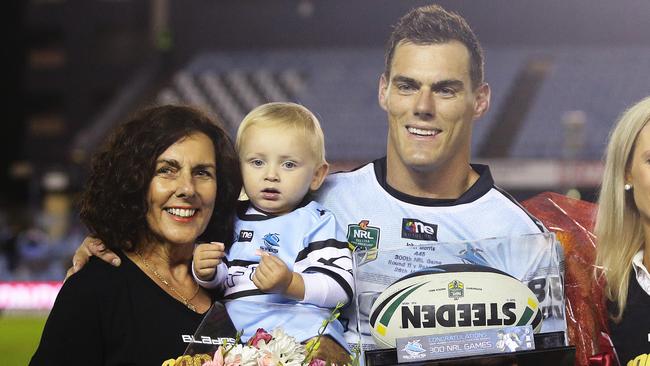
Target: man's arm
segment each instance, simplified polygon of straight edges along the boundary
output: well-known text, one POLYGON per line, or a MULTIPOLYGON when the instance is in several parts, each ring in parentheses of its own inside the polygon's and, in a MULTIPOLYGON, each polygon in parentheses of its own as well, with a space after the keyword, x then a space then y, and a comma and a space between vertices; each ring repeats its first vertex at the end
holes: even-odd
POLYGON ((66 275, 66 279, 86 265, 91 256, 95 256, 108 263, 116 267, 120 265, 121 261, 119 257, 105 246, 101 240, 90 236, 86 236, 83 241, 77 250, 76 250, 72 260, 73 266, 69 268, 66 275))

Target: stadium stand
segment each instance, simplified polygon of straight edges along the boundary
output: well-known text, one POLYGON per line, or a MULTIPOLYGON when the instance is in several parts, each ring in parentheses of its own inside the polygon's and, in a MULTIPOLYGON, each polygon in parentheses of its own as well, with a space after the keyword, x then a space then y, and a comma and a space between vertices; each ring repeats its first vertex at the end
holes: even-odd
POLYGON ((11 270, 10 272, 9 266, 8 259, 5 254, 0 254, 0 281, 8 281, 13 279, 13 274, 11 270))
POLYGON ((582 110, 586 115, 584 148, 575 157, 579 159, 599 160, 604 150, 609 130, 619 114, 627 107, 650 93, 650 76, 647 71, 650 66, 650 49, 633 47, 581 48, 572 47, 546 50, 554 59, 552 69, 545 80, 529 114, 523 122, 521 132, 513 143, 510 156, 514 158, 560 159, 567 155, 564 146, 565 129, 563 123, 563 116, 567 111, 582 110))
POLYGON ((292 100, 310 107, 320 117, 326 137, 328 159, 335 161, 359 161, 371 159, 383 153, 386 127, 384 114, 377 106, 377 82, 383 67, 381 49, 352 50, 335 49, 330 50, 270 51, 260 53, 238 52, 224 54, 208 53, 198 56, 174 75, 172 82, 158 93, 158 102, 188 102, 202 106, 208 111, 218 113, 233 133, 246 112, 262 103, 273 101, 292 100))
POLYGON ((481 147, 485 145, 485 139, 491 130, 497 123, 499 112, 508 108, 507 92, 512 86, 518 74, 521 70, 528 56, 537 52, 535 48, 521 48, 505 47, 500 47, 485 48, 485 64, 484 68, 485 80, 491 86, 491 106, 489 110, 483 118, 475 123, 472 143, 475 153, 479 152, 481 147))
MULTIPOLYGON (((207 53, 198 56, 175 74, 170 84, 158 93, 159 102, 187 102, 203 106, 209 111, 220 114, 233 133, 246 112, 261 103, 282 100, 292 100, 306 105, 319 115, 326 135, 328 156, 331 161, 361 162, 383 154, 386 125, 384 112, 378 107, 376 93, 378 78, 383 69, 383 50, 374 48, 284 51, 207 53)), ((507 158, 566 159, 563 113, 581 109, 587 116, 584 147, 574 158, 596 160, 600 159, 609 128, 619 112, 626 106, 650 92, 648 78, 644 72, 650 62, 650 50, 639 48, 576 48, 488 47, 486 51, 486 79, 492 88, 492 106, 486 116, 476 123, 473 139, 474 152, 480 154, 480 146, 506 141, 487 141, 491 130, 497 127, 506 110, 523 102, 517 94, 511 95, 519 76, 537 59, 550 60, 550 67, 522 120, 519 132, 513 140, 507 158)))
MULTIPOLYGON (((503 158, 528 159, 564 159, 568 157, 565 145, 565 113, 578 110, 586 114, 584 149, 569 156, 576 159, 599 160, 611 125, 619 113, 628 105, 650 93, 650 76, 645 72, 650 64, 650 49, 633 47, 554 48, 497 46, 486 48, 486 79, 492 87, 492 105, 487 115, 476 123, 473 139, 473 151, 481 158, 481 147, 496 144, 511 144, 503 158), (536 81, 538 90, 530 96, 530 107, 517 115, 517 132, 511 142, 490 134, 511 107, 524 103, 514 87, 519 79, 538 59, 549 65, 549 70, 536 81)), ((386 128, 386 116, 377 104, 377 82, 383 67, 383 50, 376 48, 362 49, 341 49, 215 53, 202 53, 174 75, 172 83, 157 93, 160 102, 181 101, 204 106, 209 111, 219 113, 233 133, 246 112, 259 104, 270 101, 291 100, 301 103, 314 110, 321 119, 326 136, 326 145, 329 161, 357 162, 371 159, 384 153, 386 128)))

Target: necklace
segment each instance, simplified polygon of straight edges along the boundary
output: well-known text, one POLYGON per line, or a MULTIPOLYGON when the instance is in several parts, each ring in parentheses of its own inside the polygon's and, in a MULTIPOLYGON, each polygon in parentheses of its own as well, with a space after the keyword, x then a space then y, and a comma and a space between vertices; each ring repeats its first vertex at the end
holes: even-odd
POLYGON ((175 294, 179 297, 182 303, 192 311, 197 312, 195 305, 190 302, 191 300, 195 298, 198 293, 199 289, 199 284, 196 285, 196 289, 193 295, 189 299, 185 297, 177 290, 164 278, 157 272, 154 266, 149 264, 147 260, 143 257, 139 251, 135 251, 136 254, 142 262, 147 269, 161 282, 166 286, 175 294))

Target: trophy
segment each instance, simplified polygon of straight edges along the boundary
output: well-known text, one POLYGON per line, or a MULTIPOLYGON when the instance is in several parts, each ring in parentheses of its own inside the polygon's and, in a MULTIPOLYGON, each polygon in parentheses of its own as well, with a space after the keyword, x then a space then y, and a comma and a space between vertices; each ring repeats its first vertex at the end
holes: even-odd
POLYGON ((521 364, 525 358, 525 364, 546 364, 552 362, 562 365, 573 365, 574 348, 567 346, 562 249, 553 233, 542 233, 513 237, 493 238, 462 242, 432 242, 390 250, 358 250, 353 253, 356 297, 356 321, 361 347, 365 352, 366 365, 384 365, 402 363, 429 365, 445 363, 466 364, 521 364))

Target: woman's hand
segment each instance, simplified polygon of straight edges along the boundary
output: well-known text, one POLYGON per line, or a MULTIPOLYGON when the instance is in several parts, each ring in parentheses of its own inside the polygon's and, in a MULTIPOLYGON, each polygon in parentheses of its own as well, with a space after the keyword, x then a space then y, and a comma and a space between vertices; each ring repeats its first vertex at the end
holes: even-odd
POLYGON ((256 269, 252 279, 257 288, 266 293, 275 293, 283 295, 296 300, 304 300, 304 281, 300 274, 290 271, 284 262, 279 258, 266 252, 258 250, 258 254, 261 256, 259 264, 256 269))
POLYGON ((73 266, 69 268, 66 275, 66 279, 73 274, 79 271, 89 260, 90 256, 96 256, 104 261, 118 267, 121 263, 120 258, 113 252, 106 248, 102 241, 94 237, 86 236, 72 258, 73 266))
POLYGON ((193 260, 194 272, 199 279, 203 281, 211 281, 215 276, 218 265, 222 263, 222 259, 225 255, 225 244, 218 242, 199 244, 194 251, 193 260))

